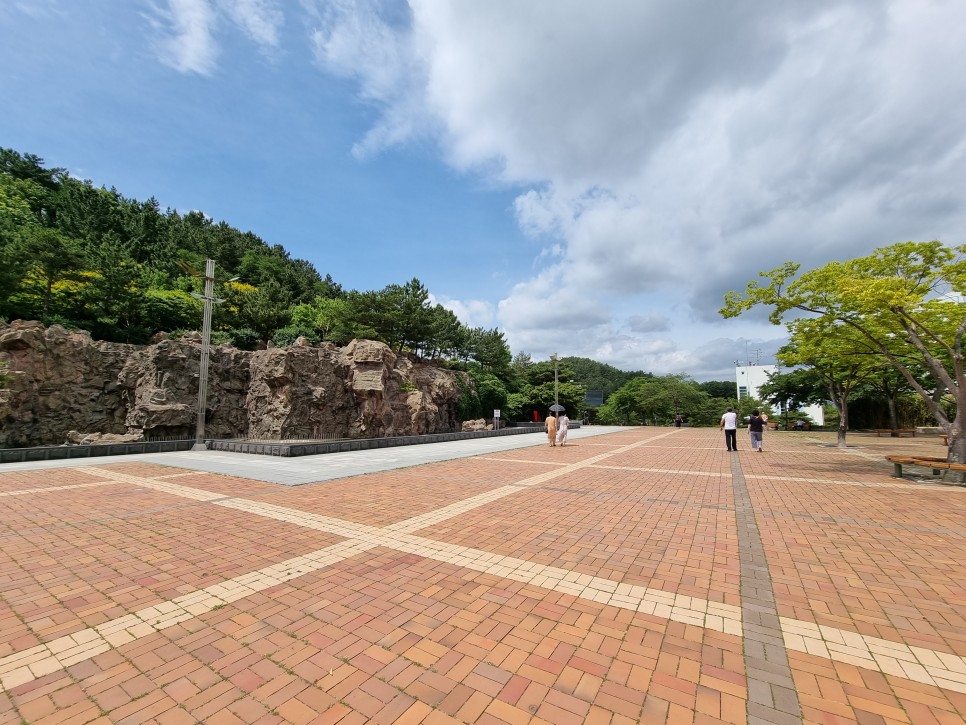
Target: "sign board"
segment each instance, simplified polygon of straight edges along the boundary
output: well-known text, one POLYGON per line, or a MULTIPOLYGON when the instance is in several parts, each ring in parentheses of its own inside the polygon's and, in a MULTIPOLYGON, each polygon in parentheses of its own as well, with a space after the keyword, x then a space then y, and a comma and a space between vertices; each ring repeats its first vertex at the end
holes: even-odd
POLYGON ((587 406, 599 406, 603 405, 603 390, 587 390, 585 393, 585 397, 584 401, 587 406))
POLYGON ((494 409, 493 417, 496 418, 500 418, 501 416, 501 410, 499 409, 494 409))

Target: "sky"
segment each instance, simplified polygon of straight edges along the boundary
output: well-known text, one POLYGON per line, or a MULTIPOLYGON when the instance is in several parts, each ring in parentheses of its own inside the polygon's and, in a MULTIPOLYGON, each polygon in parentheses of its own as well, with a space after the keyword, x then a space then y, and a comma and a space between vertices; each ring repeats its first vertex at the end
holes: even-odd
POLYGON ((966 5, 956 0, 811 0, 807 3, 694 0, 370 0, 2 0, 0 15, 0 144, 136 199, 156 198, 164 209, 197 210, 290 251, 349 289, 371 290, 417 278, 467 325, 501 329, 514 353, 587 357, 627 370, 689 375, 698 380, 734 380, 735 363, 772 364, 785 332, 754 312, 727 321, 719 313, 725 293, 790 260, 809 269, 905 240, 966 244, 966 5))

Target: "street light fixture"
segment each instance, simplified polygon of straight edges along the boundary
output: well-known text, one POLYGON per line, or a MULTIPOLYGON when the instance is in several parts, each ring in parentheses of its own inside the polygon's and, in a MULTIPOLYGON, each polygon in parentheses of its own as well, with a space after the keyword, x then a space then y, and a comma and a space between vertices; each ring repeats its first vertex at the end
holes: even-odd
MULTIPOLYGON (((210 344, 212 311, 212 304, 221 303, 226 300, 214 297, 214 279, 215 261, 207 258, 205 273, 201 274, 185 263, 178 263, 181 267, 197 278, 204 279, 204 294, 191 293, 194 297, 204 301, 204 306, 202 332, 202 343, 199 378, 198 407, 196 425, 195 442, 191 450, 195 451, 208 450, 204 440, 204 436, 210 344)), ((233 277, 227 282, 236 281, 239 277, 233 277)))

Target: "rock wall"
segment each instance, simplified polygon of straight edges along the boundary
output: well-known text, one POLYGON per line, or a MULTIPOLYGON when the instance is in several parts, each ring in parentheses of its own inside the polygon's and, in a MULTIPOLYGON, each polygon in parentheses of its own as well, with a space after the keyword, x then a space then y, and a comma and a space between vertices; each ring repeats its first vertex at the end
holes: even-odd
MULTIPOLYGON (((301 339, 290 347, 247 352, 225 345, 210 348, 205 437, 288 439, 335 437, 358 438, 460 431, 456 405, 461 391, 456 378, 465 374, 414 361, 379 342, 357 339, 342 349, 327 343, 314 348, 301 339)), ((7 364, 6 381, 0 388, 0 448, 63 443, 70 432, 152 437, 195 435, 201 341, 198 335, 141 346, 95 341, 88 334, 33 322, 15 321, 8 325, 0 322, 0 361, 7 364)))

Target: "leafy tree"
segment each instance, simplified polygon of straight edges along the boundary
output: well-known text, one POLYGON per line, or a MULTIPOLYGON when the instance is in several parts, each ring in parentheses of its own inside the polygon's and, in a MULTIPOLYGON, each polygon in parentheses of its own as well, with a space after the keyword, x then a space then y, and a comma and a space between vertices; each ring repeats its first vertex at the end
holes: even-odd
POLYGON ((804 313, 848 326, 899 371, 924 402, 949 437, 949 461, 966 462, 966 438, 963 434, 966 411, 966 370, 963 353, 963 337, 966 332, 966 263, 964 246, 952 248, 937 241, 927 242, 904 242, 877 249, 871 255, 842 262, 833 262, 794 278, 800 267, 792 262, 760 275, 767 283, 750 282, 743 294, 728 292, 721 313, 730 318, 759 305, 772 308, 771 320, 779 325, 788 313, 804 313), (952 419, 937 401, 938 391, 948 392, 957 404, 952 419), (927 371, 932 385, 924 385, 909 364, 914 359, 927 371))
POLYGON ((823 384, 838 413, 837 443, 844 448, 849 423, 848 406, 860 385, 882 367, 884 361, 854 329, 833 321, 817 319, 799 319, 788 324, 791 334, 790 342, 779 350, 777 357, 782 363, 790 366, 805 365, 823 384))
POLYGON ((275 331, 289 324, 291 320, 289 294, 276 282, 270 277, 255 293, 244 298, 244 303, 239 312, 239 318, 243 326, 248 327, 256 331, 264 342, 270 340, 275 331))
POLYGON ((433 314, 428 291, 416 277, 402 286, 394 285, 389 286, 394 316, 398 318, 397 326, 398 330, 396 346, 398 350, 407 349, 417 354, 423 349, 431 346, 431 337, 433 314))
POLYGON ((648 376, 650 375, 641 371, 630 372, 621 370, 613 366, 582 357, 565 357, 560 359, 561 364, 565 364, 572 373, 572 379, 582 385, 589 390, 602 390, 605 402, 609 395, 635 377, 648 376))
POLYGON ((481 328, 473 328, 469 334, 469 347, 471 356, 484 369, 488 369, 501 376, 507 374, 512 355, 503 333, 497 329, 485 330, 481 328))
POLYGON ((320 338, 312 329, 308 329, 295 324, 291 324, 276 331, 272 338, 272 344, 276 347, 286 347, 291 345, 300 337, 306 338, 311 344, 316 345, 320 342, 320 338))
POLYGON ((514 392, 508 394, 502 411, 505 419, 511 421, 515 421, 530 420, 529 413, 535 408, 530 404, 529 394, 522 392, 514 392))
POLYGON ((43 285, 42 300, 42 314, 45 318, 48 314, 54 285, 61 280, 77 278, 79 269, 83 263, 84 255, 80 242, 67 236, 59 231, 48 227, 26 227, 23 232, 21 249, 26 258, 31 269, 43 285))
POLYGON ((479 409, 480 417, 491 418, 495 409, 500 409, 502 414, 506 406, 508 395, 506 388, 501 379, 492 373, 483 369, 476 365, 472 365, 467 371, 475 386, 477 398, 479 402, 479 409))
POLYGON ((598 411, 599 419, 603 422, 623 425, 656 424, 669 424, 678 413, 690 420, 700 417, 709 399, 708 395, 699 389, 694 381, 681 374, 657 377, 637 377, 613 393, 605 404, 598 411))
POLYGON ((148 320, 152 321, 154 330, 160 330, 171 331, 189 329, 199 329, 202 317, 202 302, 184 291, 178 290, 148 289, 141 300, 141 313, 148 320))
POLYGON ((452 311, 437 304, 432 308, 429 329, 429 338, 425 346, 424 352, 431 359, 449 358, 450 359, 458 357, 460 351, 466 347, 467 339, 467 330, 452 311))
POLYGON ((787 403, 788 407, 795 408, 821 403, 828 399, 828 394, 821 379, 813 369, 806 367, 802 367, 782 373, 776 373, 770 376, 767 382, 759 387, 759 393, 763 399, 777 405, 783 405, 787 403))
POLYGON ((736 383, 733 381, 705 381, 698 384, 699 389, 703 391, 713 398, 730 399, 736 395, 736 383))
POLYGON ((130 254, 129 247, 113 231, 102 236, 101 243, 87 253, 87 264, 93 273, 90 283, 85 290, 87 309, 103 324, 116 327, 129 328, 138 325, 143 291, 139 286, 140 268, 130 254))

